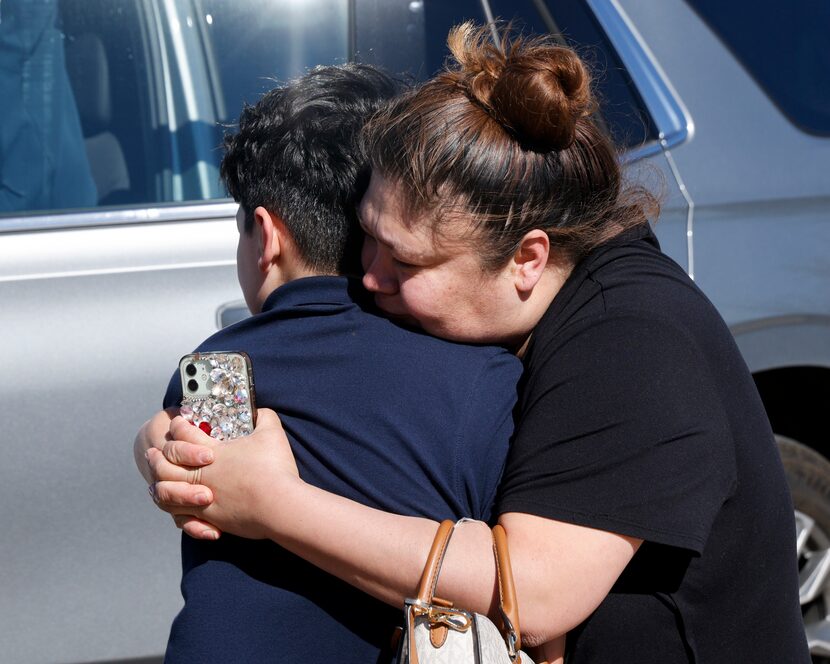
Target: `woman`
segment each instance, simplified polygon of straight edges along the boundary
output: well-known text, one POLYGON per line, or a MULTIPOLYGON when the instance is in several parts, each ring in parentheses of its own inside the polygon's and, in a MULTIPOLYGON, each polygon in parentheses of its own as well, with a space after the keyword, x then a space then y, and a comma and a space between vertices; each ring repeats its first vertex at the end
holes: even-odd
MULTIPOLYGON (((366 131, 374 173, 359 213, 366 236, 363 257, 366 287, 387 314, 449 340, 510 344, 526 365, 515 437, 495 510, 508 534, 526 644, 553 643, 543 655, 557 657, 565 632, 569 662, 809 662, 798 608, 792 509, 774 442, 754 385, 722 319, 679 267, 661 253, 645 219, 652 200, 642 191, 623 190, 615 151, 592 117, 595 105, 586 68, 574 52, 541 40, 490 45, 484 31, 465 24, 449 35, 456 66, 390 105, 366 131)), ((248 439, 221 448, 177 418, 165 453, 172 461, 197 466, 198 443, 212 446, 213 463, 196 472, 171 465, 156 449, 148 452, 161 504, 195 537, 215 536, 216 528, 244 536, 269 538, 369 593, 398 606, 417 584, 436 523, 378 512, 307 485, 298 477, 277 420, 265 411, 256 432, 248 439), (213 504, 194 508, 196 492, 213 504)), ((460 526, 448 553, 437 594, 476 611, 493 612, 494 571, 488 527, 473 523, 460 526)))

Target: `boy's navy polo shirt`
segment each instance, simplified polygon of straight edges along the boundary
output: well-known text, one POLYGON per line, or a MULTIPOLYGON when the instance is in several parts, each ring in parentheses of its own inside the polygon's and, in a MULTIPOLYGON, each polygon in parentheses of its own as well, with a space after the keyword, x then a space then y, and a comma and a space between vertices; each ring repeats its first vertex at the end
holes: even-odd
MULTIPOLYGON (((488 519, 508 448, 520 363, 503 349, 455 344, 401 327, 376 314, 370 299, 358 284, 341 277, 312 277, 291 281, 268 296, 261 313, 217 333, 200 345, 198 351, 246 351, 252 359, 257 404, 279 412, 304 481, 370 506, 395 513, 438 519, 468 517, 488 519)), ((309 564, 270 541, 253 541, 224 535, 215 543, 182 538, 184 607, 173 623, 165 662, 375 662, 384 656, 394 626, 400 622, 401 609, 383 604, 309 564)), ((181 397, 180 378, 173 375, 163 406, 179 405, 181 397)))

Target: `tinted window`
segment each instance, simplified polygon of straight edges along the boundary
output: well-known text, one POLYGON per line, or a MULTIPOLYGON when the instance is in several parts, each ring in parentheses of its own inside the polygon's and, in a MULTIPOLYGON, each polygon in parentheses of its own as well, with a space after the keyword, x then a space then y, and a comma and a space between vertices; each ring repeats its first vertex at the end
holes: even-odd
MULTIPOLYGON (((488 16, 479 0, 63 0, 1 0, 0 5, 0 197, 0 215, 124 205, 139 207, 170 202, 198 201, 225 197, 218 178, 219 144, 224 126, 232 125, 244 101, 253 102, 276 83, 298 76, 311 66, 359 59, 422 80, 436 73, 446 57, 445 37, 452 26, 467 19, 483 22, 488 16)), ((530 33, 550 32, 576 46, 596 64, 603 116, 618 144, 633 146, 655 137, 636 92, 583 2, 545 3, 541 0, 489 0, 493 14, 530 33)))
MULTIPOLYGON (((97 203, 97 191, 84 147, 82 123, 65 60, 63 35, 59 27, 60 17, 56 1, 26 2, 22 0, 11 0, 0 5, 0 171, 0 211, 15 211, 92 206, 97 203)), ((91 104, 90 112, 110 111, 91 104)))
POLYGON ((242 101, 255 102, 261 94, 274 87, 275 80, 283 82, 302 75, 313 65, 342 63, 348 61, 348 2, 344 0, 260 0, 204 0, 196 3, 200 15, 211 19, 204 22, 206 41, 213 47, 210 55, 219 79, 224 107, 223 119, 236 118, 242 101))
POLYGON ((634 148, 657 138, 657 133, 635 87, 628 76, 627 72, 585 2, 545 2, 538 0, 490 0, 494 13, 503 19, 509 20, 528 33, 550 32, 579 52, 591 68, 594 78, 594 86, 600 101, 600 118, 618 146, 622 148, 634 148))
MULTIPOLYGON (((657 138, 657 133, 633 83, 589 9, 581 2, 545 2, 541 0, 488 0, 493 17, 527 34, 553 34, 564 43, 575 47, 591 66, 595 76, 595 87, 601 101, 600 118, 618 145, 624 148, 634 148, 657 138)), ((406 71, 419 81, 431 76, 440 69, 448 53, 445 42, 450 27, 469 19, 482 23, 488 19, 480 0, 458 0, 454 2, 443 0, 412 1, 408 0, 364 0, 357 5, 357 57, 365 61, 384 66, 392 72, 406 71)))
POLYGON ((658 139, 658 133, 636 87, 631 80, 627 71, 593 15, 584 3, 549 3, 555 7, 554 17, 568 44, 579 51, 591 65, 595 78, 595 85, 601 105, 601 113, 612 136, 618 145, 625 148, 633 148, 658 139))
POLYGON ((480 0, 357 0, 355 18, 355 60, 380 66, 392 73, 401 74, 414 81, 423 81, 435 74, 441 67, 447 54, 445 43, 448 32, 453 25, 468 20, 485 21, 480 0))
POLYGON ((112 205, 144 206, 168 202, 207 200, 226 195, 217 178, 222 128, 238 116, 243 100, 253 102, 277 80, 283 81, 303 73, 311 65, 344 62, 349 58, 349 0, 25 0, 1 0, 0 5, 0 193, 0 214, 78 209, 112 205))
POLYGON ((830 31, 830 4, 825 0, 794 0, 787 2, 737 0, 727 3, 717 0, 686 0, 718 35, 765 91, 791 121, 805 131, 830 136, 830 49, 827 44, 830 31))

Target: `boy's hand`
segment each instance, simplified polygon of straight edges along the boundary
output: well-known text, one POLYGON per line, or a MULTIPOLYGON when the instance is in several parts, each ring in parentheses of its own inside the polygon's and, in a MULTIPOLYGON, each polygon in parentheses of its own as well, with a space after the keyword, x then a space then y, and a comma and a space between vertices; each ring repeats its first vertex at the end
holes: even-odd
POLYGON ((158 412, 140 428, 134 442, 134 456, 137 467, 149 485, 154 482, 147 460, 147 451, 154 447, 160 450, 169 440, 169 429, 171 420, 179 413, 176 407, 158 412))

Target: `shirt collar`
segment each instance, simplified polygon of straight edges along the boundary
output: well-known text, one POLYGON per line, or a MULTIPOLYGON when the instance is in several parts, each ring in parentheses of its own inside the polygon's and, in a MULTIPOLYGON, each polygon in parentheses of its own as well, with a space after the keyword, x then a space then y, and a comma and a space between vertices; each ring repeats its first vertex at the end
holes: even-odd
POLYGON ((293 280, 279 287, 268 296, 262 306, 262 313, 301 306, 322 305, 336 305, 351 304, 365 301, 368 297, 359 280, 340 276, 311 276, 293 280))

